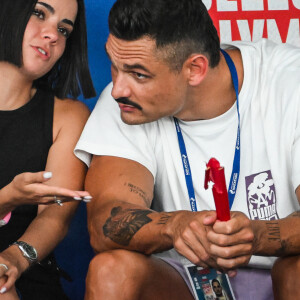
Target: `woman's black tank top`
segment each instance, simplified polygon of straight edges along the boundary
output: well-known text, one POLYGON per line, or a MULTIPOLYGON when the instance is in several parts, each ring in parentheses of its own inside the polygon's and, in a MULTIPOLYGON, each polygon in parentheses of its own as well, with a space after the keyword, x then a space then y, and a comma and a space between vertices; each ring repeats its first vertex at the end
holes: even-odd
MULTIPOLYGON (((52 143, 54 98, 52 94, 47 93, 41 90, 37 90, 33 98, 26 104, 18 109, 11 111, 0 111, 0 188, 2 188, 13 180, 16 175, 25 172, 36 172, 45 170, 48 153, 52 143)), ((21 236, 37 214, 37 205, 25 205, 17 207, 13 212, 10 221, 7 225, 0 228, 0 252, 2 251, 21 236)))
MULTIPOLYGON (((53 142, 53 126, 54 96, 50 91, 37 90, 33 98, 26 104, 20 108, 12 111, 0 111, 0 188, 2 188, 13 180, 16 175, 25 172, 37 172, 45 170, 46 163, 49 150, 53 142)), ((16 285, 17 290, 20 295, 22 300, 63 300, 68 299, 64 293, 61 286, 59 269, 56 264, 53 254, 51 254, 41 262, 31 267, 17 280, 16 285)), ((38 207, 37 205, 23 205, 18 207, 12 212, 12 216, 8 224, 0 228, 0 252, 7 248, 10 244, 19 239, 36 216, 38 207)))

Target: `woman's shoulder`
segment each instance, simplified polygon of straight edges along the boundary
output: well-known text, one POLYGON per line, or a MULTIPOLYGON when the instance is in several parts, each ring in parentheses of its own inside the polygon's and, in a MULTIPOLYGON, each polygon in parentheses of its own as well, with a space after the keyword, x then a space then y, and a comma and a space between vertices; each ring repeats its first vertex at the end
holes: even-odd
POLYGON ((89 116, 90 112, 88 108, 82 101, 70 99, 68 98, 64 99, 60 99, 56 97, 55 98, 54 107, 55 111, 54 113, 62 114, 66 117, 68 115, 72 115, 70 116, 81 118, 79 117, 86 118, 89 116))
POLYGON ((68 99, 69 98, 64 99, 60 99, 56 97, 54 99, 54 109, 53 124, 54 138, 61 132, 68 132, 70 131, 75 132, 81 132, 90 114, 88 107, 82 102, 78 100, 68 99))

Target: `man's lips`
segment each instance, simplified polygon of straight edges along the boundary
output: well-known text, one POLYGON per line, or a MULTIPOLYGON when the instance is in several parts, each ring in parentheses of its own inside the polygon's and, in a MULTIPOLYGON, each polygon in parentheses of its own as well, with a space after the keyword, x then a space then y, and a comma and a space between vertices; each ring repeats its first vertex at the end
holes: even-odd
POLYGON ((119 109, 120 107, 121 111, 126 112, 132 112, 136 110, 137 108, 132 106, 119 103, 119 109))
POLYGON ((118 98, 114 100, 117 102, 118 102, 119 106, 122 110, 131 111, 134 109, 137 109, 142 110, 142 107, 136 103, 128 99, 129 98, 121 97, 123 98, 118 98))

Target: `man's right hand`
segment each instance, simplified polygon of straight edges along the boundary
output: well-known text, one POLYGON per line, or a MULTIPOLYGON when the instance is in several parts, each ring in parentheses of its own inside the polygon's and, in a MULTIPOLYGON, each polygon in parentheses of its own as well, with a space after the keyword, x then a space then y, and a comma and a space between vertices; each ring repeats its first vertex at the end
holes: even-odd
POLYGON ((249 219, 244 214, 236 212, 232 213, 232 220, 225 222, 216 221, 216 211, 206 211, 198 212, 180 211, 169 214, 172 215, 169 221, 167 229, 167 235, 172 239, 174 247, 176 251, 198 266, 205 267, 211 267, 221 271, 228 272, 240 266, 248 264, 253 251, 253 233, 249 219))
POLYGON ((193 212, 187 211, 180 211, 171 213, 172 217, 171 217, 166 229, 167 230, 167 234, 172 240, 173 245, 176 251, 183 256, 196 265, 206 268, 207 267, 212 267, 218 269, 220 269, 216 262, 215 257, 212 256, 210 252, 211 244, 207 238, 208 231, 212 229, 212 225, 216 222, 216 211, 211 211, 193 212), (208 225, 204 225, 204 220, 205 220, 208 225))

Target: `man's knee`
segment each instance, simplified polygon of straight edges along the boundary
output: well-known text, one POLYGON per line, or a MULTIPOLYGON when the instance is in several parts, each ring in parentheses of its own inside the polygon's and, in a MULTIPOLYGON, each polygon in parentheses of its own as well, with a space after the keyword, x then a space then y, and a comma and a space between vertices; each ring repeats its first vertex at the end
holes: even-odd
POLYGON ((279 258, 276 260, 272 269, 272 280, 274 281, 281 280, 281 278, 288 278, 289 276, 293 277, 295 273, 296 274, 299 274, 300 270, 300 256, 296 255, 298 256, 291 256, 287 257, 279 258))
POLYGON ((95 256, 90 263, 88 273, 87 282, 91 281, 95 281, 99 282, 104 285, 113 285, 116 281, 119 285, 123 277, 128 282, 131 280, 135 280, 135 284, 138 284, 139 279, 141 280, 143 276, 143 273, 146 274, 146 267, 144 262, 148 259, 143 255, 135 252, 123 250, 114 250, 101 253, 95 256))
POLYGON ((272 279, 274 295, 274 299, 278 300, 285 299, 294 299, 300 295, 300 293, 297 287, 300 283, 300 276, 299 278, 300 270, 300 256, 290 256, 288 257, 280 258, 276 260, 272 269, 271 276, 272 274, 272 279))
POLYGON ((86 281, 86 292, 85 299, 139 299, 139 295, 142 291, 143 285, 147 277, 147 262, 149 259, 144 255, 134 252, 123 250, 114 250, 110 251, 104 252, 95 256, 90 263, 86 281))

